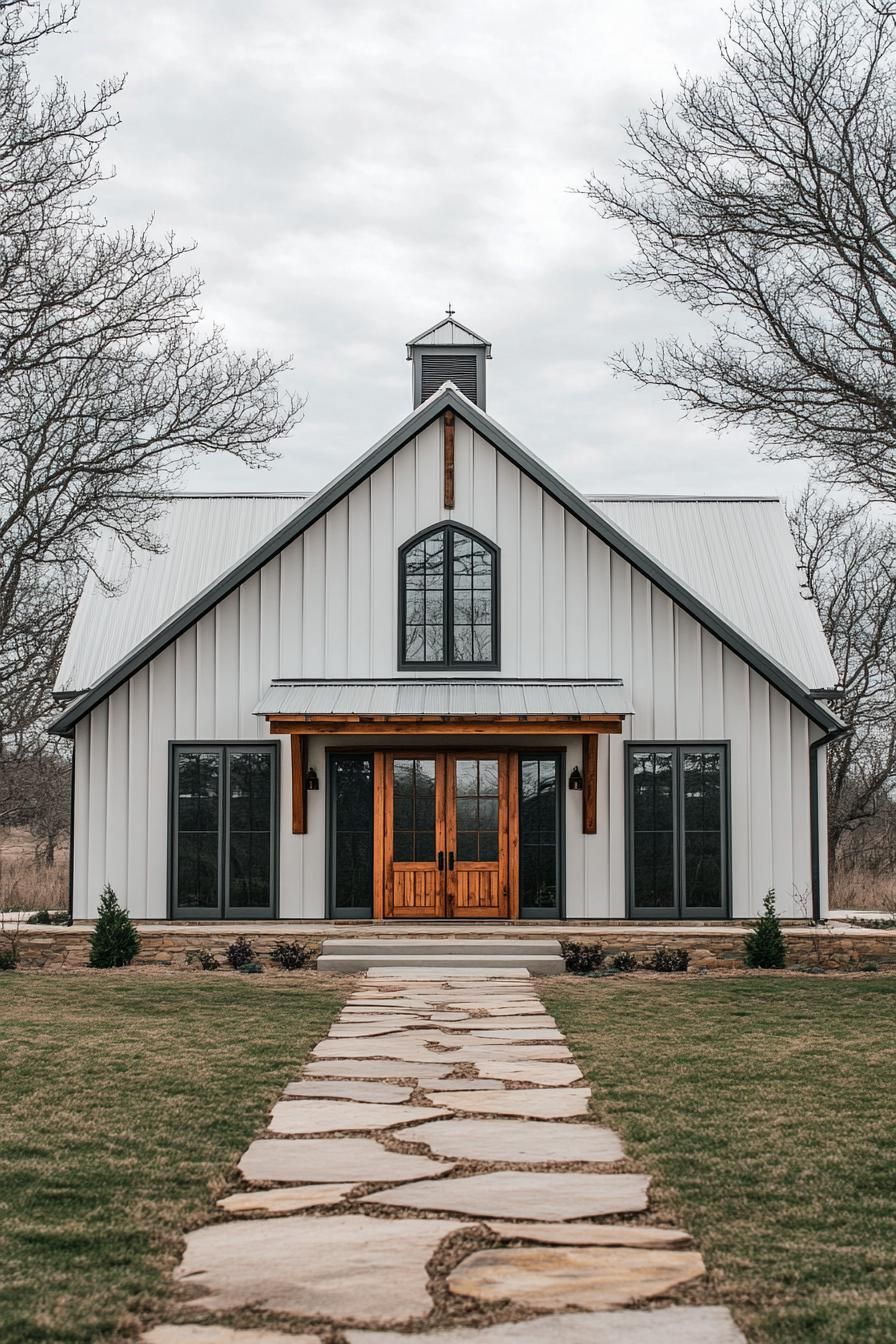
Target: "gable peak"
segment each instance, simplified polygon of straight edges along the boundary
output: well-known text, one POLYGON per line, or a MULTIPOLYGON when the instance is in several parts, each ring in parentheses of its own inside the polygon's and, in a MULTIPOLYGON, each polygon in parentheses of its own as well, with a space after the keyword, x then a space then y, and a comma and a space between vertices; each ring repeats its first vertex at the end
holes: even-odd
POLYGON ((407 343, 407 359, 412 362, 412 380, 413 404, 416 408, 446 382, 453 382, 472 402, 485 410, 486 359, 491 359, 491 343, 456 320, 451 309, 447 316, 407 343))

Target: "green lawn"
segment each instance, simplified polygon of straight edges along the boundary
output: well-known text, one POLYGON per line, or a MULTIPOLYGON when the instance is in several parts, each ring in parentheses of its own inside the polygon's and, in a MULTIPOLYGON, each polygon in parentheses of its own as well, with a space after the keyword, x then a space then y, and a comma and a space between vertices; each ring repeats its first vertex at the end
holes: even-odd
POLYGON ((544 996, 592 1085, 597 1113, 622 1131, 630 1156, 653 1175, 653 1203, 696 1235, 710 1270, 706 1295, 729 1304, 751 1341, 781 1344, 890 1344, 896 1340, 896 977, 683 978, 668 982, 626 978, 547 982, 544 996))
POLYGON ((158 1314, 169 1291, 169 1275, 179 1256, 182 1228, 206 1219, 239 1154, 265 1121, 267 1107, 329 1024, 341 1003, 338 991, 321 989, 313 977, 244 977, 226 973, 169 977, 123 971, 53 977, 26 973, 0 975, 0 1340, 24 1344, 87 1344, 135 1337, 137 1325, 158 1314))

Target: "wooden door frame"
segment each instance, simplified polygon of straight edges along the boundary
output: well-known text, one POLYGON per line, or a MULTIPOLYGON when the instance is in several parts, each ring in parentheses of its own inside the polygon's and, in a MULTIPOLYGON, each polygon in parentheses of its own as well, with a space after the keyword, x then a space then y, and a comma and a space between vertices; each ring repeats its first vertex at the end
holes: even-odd
MULTIPOLYGON (((449 756, 478 759, 494 755, 503 760, 505 773, 504 806, 499 800, 499 824, 502 810, 507 818, 503 845, 499 842, 499 858, 504 850, 505 859, 498 872, 505 874, 508 893, 508 913, 502 918, 519 919, 519 750, 501 745, 481 744, 474 749, 441 744, 431 749, 425 746, 372 748, 374 793, 373 802, 373 920, 395 919, 390 910, 391 898, 388 887, 390 840, 391 809, 388 805, 387 763, 397 758, 436 757, 446 763, 449 756)), ((440 833, 443 842, 441 847, 447 854, 446 831, 449 804, 447 782, 443 779, 443 804, 441 819, 437 806, 436 829, 436 849, 438 853, 440 833)), ((446 863, 445 910, 439 919, 455 918, 448 911, 448 888, 446 863)))

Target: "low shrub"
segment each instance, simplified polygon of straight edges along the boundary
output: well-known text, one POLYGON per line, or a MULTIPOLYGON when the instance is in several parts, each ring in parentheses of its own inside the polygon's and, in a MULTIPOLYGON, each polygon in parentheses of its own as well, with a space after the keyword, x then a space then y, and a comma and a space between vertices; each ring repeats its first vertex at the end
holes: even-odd
POLYGON ((289 942, 277 941, 270 952, 270 959, 283 970, 297 970, 303 967, 308 960, 309 952, 306 946, 297 942, 289 942))
POLYGON ((189 965, 198 965, 201 970, 206 971, 213 971, 220 968, 220 963, 211 952, 206 949, 189 950, 186 955, 186 960, 189 965))
POLYGON ((113 889, 107 883, 100 898, 97 921, 90 939, 89 963, 91 967, 100 968, 122 967, 129 964, 140 949, 140 936, 126 909, 122 908, 113 889))
POLYGON ((645 963, 645 968, 656 972, 667 973, 686 972, 689 964, 689 954, 686 948, 670 948, 666 946, 659 946, 645 963))
POLYGON ((255 961, 255 954, 251 944, 246 937, 241 935, 233 943, 229 945, 226 951, 226 957, 229 964, 235 971, 255 961))
POLYGON ((612 959, 610 964, 616 971, 623 972, 633 972, 638 969, 639 964, 636 956, 632 952, 624 951, 615 955, 612 959))
POLYGON ((602 945, 598 943, 584 943, 571 941, 561 943, 561 951, 565 962, 566 970, 574 974, 588 974, 597 971, 603 963, 605 955, 602 945))
POLYGON ((746 966, 754 968, 775 969, 784 969, 786 958, 786 946, 775 908, 775 892, 773 887, 767 893, 763 901, 764 913, 752 927, 744 941, 744 961, 746 966))
POLYGON ((0 972, 15 970, 17 965, 17 952, 15 946, 8 946, 6 947, 0 947, 0 972))
POLYGON ((29 924, 49 925, 51 923, 50 912, 45 909, 40 909, 29 916, 26 922, 29 924))

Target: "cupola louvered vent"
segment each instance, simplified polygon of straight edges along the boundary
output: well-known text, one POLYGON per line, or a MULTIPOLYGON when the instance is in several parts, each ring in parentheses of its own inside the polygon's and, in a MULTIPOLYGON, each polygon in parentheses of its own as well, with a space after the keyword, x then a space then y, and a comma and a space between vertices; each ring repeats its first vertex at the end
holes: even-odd
POLYGON ((415 407, 433 395, 446 381, 452 383, 475 404, 484 410, 486 402, 486 361, 491 358, 491 345, 483 338, 457 321, 449 304, 448 316, 407 343, 407 359, 413 363, 413 395, 415 407))
POLYGON ((472 402, 477 403, 477 360, 474 354, 439 353, 423 353, 421 360, 422 368, 421 383, 422 399, 430 397, 445 381, 452 381, 472 402))

